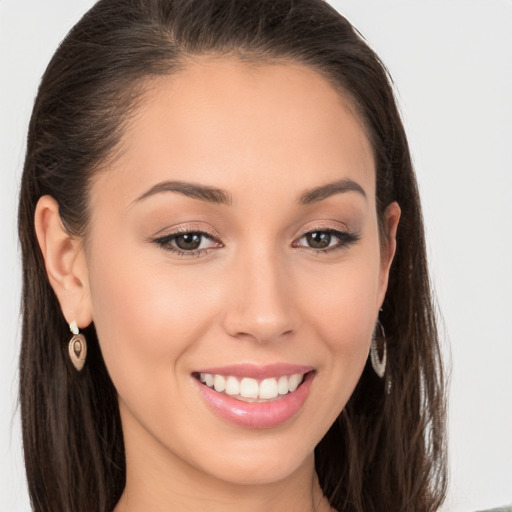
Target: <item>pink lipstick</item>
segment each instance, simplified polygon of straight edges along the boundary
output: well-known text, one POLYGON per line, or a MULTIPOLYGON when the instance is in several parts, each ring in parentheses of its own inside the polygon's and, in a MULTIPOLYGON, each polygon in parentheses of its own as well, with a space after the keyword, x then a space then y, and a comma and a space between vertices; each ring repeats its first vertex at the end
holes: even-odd
POLYGON ((250 428, 270 428, 282 424, 297 414, 308 397, 312 382, 316 373, 313 367, 300 365, 280 364, 261 366, 246 364, 211 368, 205 368, 193 373, 195 384, 206 403, 214 413, 231 423, 250 428))

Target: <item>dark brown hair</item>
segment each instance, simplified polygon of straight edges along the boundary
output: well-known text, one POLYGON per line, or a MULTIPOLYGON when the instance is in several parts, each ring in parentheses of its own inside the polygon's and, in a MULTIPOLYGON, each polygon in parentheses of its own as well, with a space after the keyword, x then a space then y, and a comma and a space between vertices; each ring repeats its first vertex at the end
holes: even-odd
POLYGON ((68 327, 47 277, 34 230, 34 212, 38 199, 47 193, 57 200, 63 224, 75 236, 87 235, 89 183, 94 173, 107 168, 147 82, 152 77, 176 73, 193 55, 227 55, 259 62, 283 60, 305 64, 320 73, 352 101, 372 143, 376 162, 377 208, 381 224, 385 207, 395 200, 400 204, 402 215, 397 238, 397 250, 380 319, 387 334, 388 362, 385 381, 376 377, 368 363, 349 402, 316 449, 316 468, 324 493, 338 511, 436 511, 444 498, 446 483, 445 450, 445 394, 438 339, 427 268, 420 202, 407 142, 385 67, 347 20, 322 0, 100 0, 69 33, 54 55, 42 79, 30 123, 19 209, 19 230, 23 261, 23 325, 20 367, 20 394, 25 460, 31 500, 35 511, 72 512, 112 511, 125 485, 124 447, 116 393, 101 356, 93 324, 85 330, 89 348, 88 361, 80 374, 74 370, 67 355, 68 327))

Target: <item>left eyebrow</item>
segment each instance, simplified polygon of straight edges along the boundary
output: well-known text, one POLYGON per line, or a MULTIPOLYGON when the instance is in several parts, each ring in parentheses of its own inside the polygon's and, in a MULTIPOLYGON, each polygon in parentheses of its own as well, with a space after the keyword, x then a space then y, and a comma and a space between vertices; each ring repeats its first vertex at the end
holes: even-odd
POLYGON ((356 182, 348 178, 344 178, 303 192, 299 197, 298 203, 303 206, 313 204, 321 201, 336 194, 351 192, 355 192, 361 195, 366 200, 367 196, 363 188, 356 182))

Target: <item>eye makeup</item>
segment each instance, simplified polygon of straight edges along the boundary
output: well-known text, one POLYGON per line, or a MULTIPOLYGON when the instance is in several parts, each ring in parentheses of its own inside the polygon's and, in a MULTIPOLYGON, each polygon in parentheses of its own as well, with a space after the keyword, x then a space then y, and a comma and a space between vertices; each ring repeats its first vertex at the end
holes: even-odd
POLYGON ((320 226, 308 230, 297 240, 292 243, 292 247, 301 247, 312 250, 316 252, 325 253, 347 248, 360 240, 360 235, 356 232, 352 232, 339 229, 335 229, 331 227, 324 227, 320 226), (307 245, 301 245, 300 241, 305 241, 307 245))
POLYGON ((172 232, 156 238, 151 241, 164 250, 181 257, 201 257, 206 255, 213 250, 223 247, 223 244, 213 235, 203 230, 191 227, 180 227, 172 232))
MULTIPOLYGON (((212 251, 224 247, 224 244, 213 235, 205 231, 190 227, 182 227, 172 232, 156 238, 152 240, 157 246, 178 256, 183 257, 200 257, 205 256, 212 251)), ((360 240, 360 234, 330 227, 317 226, 302 233, 300 237, 292 242, 291 247, 303 249, 316 253, 328 253, 340 250, 346 249, 360 240)))

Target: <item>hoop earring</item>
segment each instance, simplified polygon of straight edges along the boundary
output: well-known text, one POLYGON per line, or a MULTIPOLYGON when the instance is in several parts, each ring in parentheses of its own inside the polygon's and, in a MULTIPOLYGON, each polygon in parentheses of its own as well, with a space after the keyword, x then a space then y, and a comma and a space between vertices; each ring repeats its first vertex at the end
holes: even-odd
POLYGON ((383 378, 385 374, 386 369, 387 357, 387 352, 385 332, 380 320, 378 320, 374 331, 372 337, 370 349, 370 357, 372 366, 374 370, 378 377, 383 378), (383 351, 382 358, 379 357, 378 349, 378 345, 377 340, 380 338, 382 341, 383 347, 383 351))
POLYGON ((84 335, 79 333, 79 330, 76 321, 73 321, 69 326, 73 336, 70 341, 68 347, 70 358, 72 363, 77 371, 81 371, 85 363, 86 358, 87 354, 87 344, 84 335))

